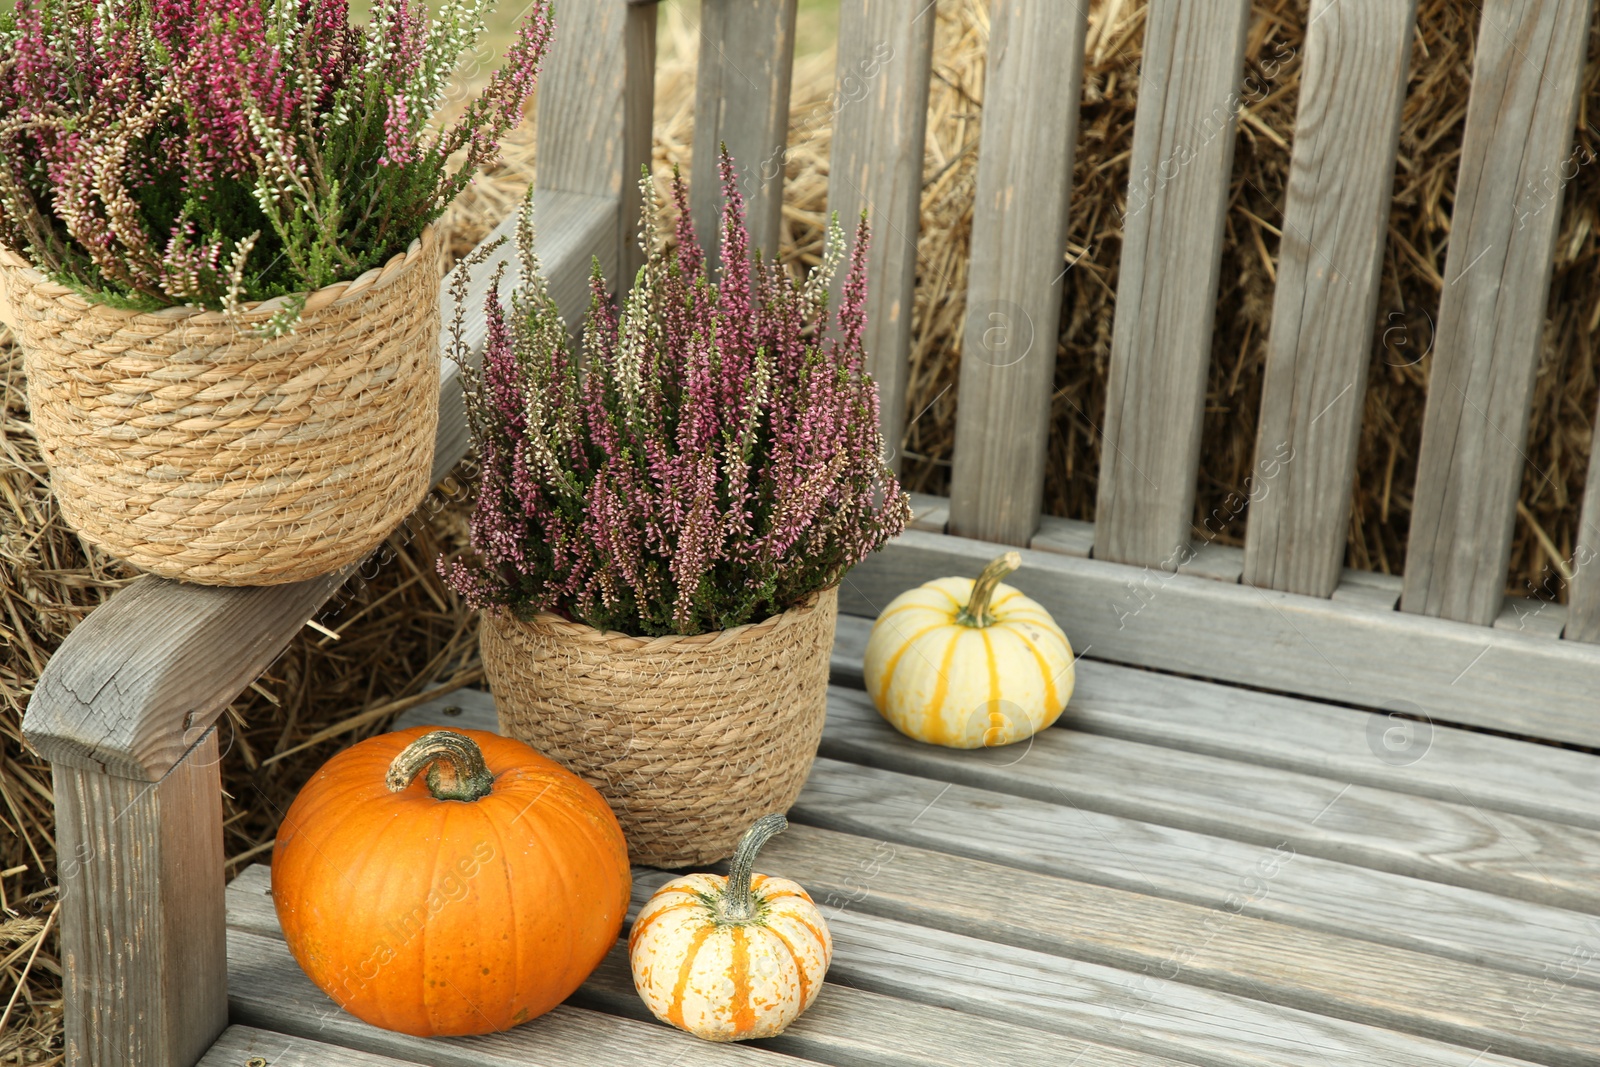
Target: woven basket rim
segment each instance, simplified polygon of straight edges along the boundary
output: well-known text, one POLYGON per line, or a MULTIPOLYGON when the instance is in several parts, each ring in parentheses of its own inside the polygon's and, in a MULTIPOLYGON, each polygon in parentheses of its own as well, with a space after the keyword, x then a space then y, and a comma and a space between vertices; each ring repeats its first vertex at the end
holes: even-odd
MULTIPOLYGON (((75 310, 132 321, 149 321, 167 325, 186 321, 195 325, 212 325, 230 321, 227 313, 204 308, 182 305, 147 311, 114 308, 85 298, 73 289, 50 280, 21 253, 0 243, 0 265, 17 276, 20 282, 75 310)), ((344 303, 370 291, 389 285, 409 268, 438 250, 439 229, 430 222, 403 253, 398 253, 380 266, 371 268, 353 279, 339 282, 308 292, 302 315, 310 315, 344 303)), ((248 321, 264 320, 284 308, 295 293, 261 301, 245 303, 237 319, 248 321)), ((6 287, 0 280, 0 292, 6 287)))
POLYGON ((642 637, 609 630, 600 630, 587 624, 573 621, 552 613, 541 612, 525 620, 503 608, 490 609, 497 619, 525 629, 546 631, 562 638, 584 644, 605 645, 612 651, 655 653, 675 650, 699 651, 767 637, 772 633, 796 624, 820 608, 826 595, 838 591, 839 582, 812 593, 800 603, 765 619, 724 630, 695 635, 666 635, 654 637, 642 637))

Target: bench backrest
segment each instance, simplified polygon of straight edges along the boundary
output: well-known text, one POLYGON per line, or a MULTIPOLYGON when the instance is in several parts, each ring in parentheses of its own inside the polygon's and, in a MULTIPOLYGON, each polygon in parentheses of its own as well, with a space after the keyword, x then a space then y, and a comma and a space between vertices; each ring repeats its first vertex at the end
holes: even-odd
MULTIPOLYGON (((1401 606, 1404 610, 1490 626, 1502 609, 1525 440, 1593 0, 1484 0, 1459 168, 1455 212, 1437 326, 1401 606)), ((1310 0, 1254 476, 1242 571, 1245 583, 1326 598, 1340 582, 1416 0, 1310 0)), ((1093 542, 1094 557, 1172 571, 1191 554, 1201 430, 1238 107, 1244 94, 1249 0, 1150 0, 1145 27, 1093 542)), ((949 513, 949 533, 1023 546, 1039 531, 1088 5, 1060 0, 993 0, 949 513)), ((828 206, 847 218, 867 208, 875 226, 869 346, 888 441, 898 443, 903 429, 935 0, 842 0, 828 206)), ((703 160, 724 141, 743 166, 758 244, 776 247, 783 186, 796 0, 707 0, 701 30, 693 153, 703 160)), ((570 140, 574 94, 560 87, 540 105, 540 186, 630 196, 617 164, 648 157, 654 6, 571 0, 562 14, 567 40, 613 40, 631 150, 598 153, 592 139, 570 140), (574 157, 597 169, 574 186, 574 157)), ((1600 465, 1593 466, 1575 559, 1566 637, 1600 641, 1600 579, 1588 564, 1600 550, 1600 465)), ((698 181, 691 205, 702 233, 712 232, 718 188, 698 181)))

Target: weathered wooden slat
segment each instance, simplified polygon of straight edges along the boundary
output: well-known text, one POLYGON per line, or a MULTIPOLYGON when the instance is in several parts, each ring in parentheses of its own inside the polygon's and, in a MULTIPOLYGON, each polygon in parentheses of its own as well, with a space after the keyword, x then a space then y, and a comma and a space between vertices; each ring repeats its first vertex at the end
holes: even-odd
POLYGON ((909 496, 913 514, 911 528, 934 533, 943 533, 948 525, 949 512, 947 498, 910 492, 909 496))
MULTIPOLYGON (((763 1041, 761 1048, 818 1062, 874 1067, 968 1067, 981 1061, 1023 1064, 1070 1063, 1077 1067, 1182 1067, 1177 1061, 1058 1036, 836 984, 827 984, 812 1007, 780 1037, 763 1041)), ((571 999, 571 1005, 648 1022, 652 1018, 635 991, 623 941, 571 999)), ((268 869, 259 865, 244 872, 228 889, 230 929, 276 938, 282 936, 267 893, 268 869)))
POLYGON ((770 262, 778 253, 785 165, 788 145, 789 105, 794 52, 797 0, 702 0, 693 146, 694 179, 690 192, 691 215, 709 263, 716 264, 723 196, 717 165, 719 149, 724 144, 735 160, 753 244, 770 262))
MULTIPOLYGON (((1600 648, 1576 641, 1553 641, 1512 630, 1476 626, 1353 604, 1022 549, 1023 568, 1010 580, 1049 610, 1080 653, 1105 660, 1375 708, 1407 700, 1436 722, 1487 726, 1523 735, 1600 747, 1600 717, 1593 714, 1595 692, 1600 691, 1600 648)), ((841 585, 841 612, 874 617, 898 593, 941 575, 976 575, 1004 546, 910 530, 850 572, 841 585)))
POLYGON ((1287 194, 1253 478, 1261 486, 1250 502, 1243 580, 1249 584, 1327 598, 1341 579, 1351 493, 1398 138, 1415 14, 1415 0, 1313 0, 1308 16, 1299 108, 1287 194))
POLYGON ((1524 450, 1532 390, 1539 361, 1551 270, 1570 158, 1592 0, 1484 0, 1481 17, 1426 408, 1406 560, 1402 610, 1490 626, 1499 613, 1507 575, 1516 501, 1528 461, 1524 450))
POLYGON ((1273 767, 1458 803, 1600 830, 1600 760, 1591 755, 1408 719, 1401 716, 1366 712, 1098 662, 1082 662, 1077 669, 1077 685, 1060 723, 1073 729, 1273 767))
POLYGON ((1504 812, 1491 812, 1467 801, 1453 803, 1344 781, 1057 728, 1040 732, 1019 749, 947 750, 906 741, 883 722, 864 693, 836 688, 830 692, 829 720, 820 751, 831 757, 1057 803, 1271 847, 1286 841, 1299 853, 1600 915, 1600 831, 1504 812))
POLYGON ((1600 457, 1600 448, 1596 448, 1594 442, 1600 442, 1600 410, 1597 410, 1591 433, 1591 452, 1577 537, 1577 549, 1572 562, 1573 578, 1567 583, 1569 617, 1563 635, 1566 639, 1591 643, 1600 643, 1600 457))
POLYGON ((218 742, 215 731, 201 729, 187 755, 159 782, 138 781, 56 763, 54 773, 64 981, 65 1038, 68 1063, 96 1067, 191 1067, 228 1024, 224 938, 222 823, 218 742))
MULTIPOLYGON (((815 897, 916 925, 1167 979, 1377 1027, 1553 1064, 1600 1063, 1593 1020, 1600 1017, 1600 990, 1565 986, 1558 997, 1540 997, 1540 987, 1522 975, 1198 907, 909 846, 808 827, 794 827, 763 851, 763 863, 804 884, 815 897), (990 886, 1019 906, 999 906, 976 886, 990 886), (1452 991, 1447 1004, 1435 998, 1440 988, 1452 991)), ((960 826, 960 840, 983 838, 987 820, 980 816, 960 826)), ((1274 868, 1260 876, 1270 882, 1274 868)))
MULTIPOLYGON (((1272 847, 1229 840, 1076 807, 1067 815, 1059 803, 1007 794, 825 758, 820 758, 790 817, 804 822, 891 843, 916 845, 1063 877, 1473 963, 1484 963, 1540 981, 1555 972, 1565 981, 1600 990, 1600 975, 1580 965, 1585 945, 1600 951, 1600 919, 1575 912, 1300 854, 1287 841, 1272 847), (1372 923, 1373 901, 1380 901, 1405 922, 1372 923)), ((412 710, 396 728, 423 725, 497 729, 492 696, 468 689, 412 710)), ((841 640, 835 646, 834 678, 841 672, 840 643, 865 644, 864 621, 841 616, 841 640)), ((829 733, 859 730, 859 708, 846 704, 833 713, 829 733)), ((1095 673, 1120 670, 1101 663, 1080 662, 1079 691, 1101 689, 1095 673)), ((1304 745, 1342 747, 1343 736, 1312 724, 1304 745)), ((1562 766, 1552 778, 1559 788, 1586 780, 1576 766, 1562 766)), ((1245 708, 1236 734, 1262 730, 1261 718, 1245 708)), ((1193 742, 1194 732, 1167 731, 1169 740, 1193 742)), ((1484 766, 1482 759, 1456 759, 1462 770, 1484 766)), ((902 740, 890 741, 913 754, 926 749, 902 740)), ((1448 758, 1455 746, 1441 743, 1440 758, 1448 758)), ((1095 725, 1106 725, 1107 715, 1094 715, 1095 725)), ((1179 702, 1173 719, 1187 709, 1179 702)))
POLYGON ((957 424, 952 477, 950 531, 1026 546, 1039 526, 1055 364, 1087 6, 1050 0, 995 0, 991 8, 990 50, 976 186, 966 315, 959 383, 960 418, 957 424))
POLYGON ((565 192, 610 198, 620 204, 614 237, 617 247, 602 258, 617 271, 607 275, 617 285, 630 284, 643 255, 637 246, 636 226, 640 205, 637 189, 640 168, 651 161, 657 14, 656 6, 631 6, 623 0, 589 0, 560 7, 558 29, 545 64, 537 100, 539 139, 536 182, 538 192, 565 192))
POLYGON ((526 1067, 529 1063, 565 1067, 613 1067, 620 1063, 680 1063, 712 1066, 769 1063, 776 1067, 803 1062, 743 1046, 707 1043, 673 1028, 642 1023, 576 1007, 560 1006, 533 1022, 501 1033, 470 1037, 417 1038, 371 1026, 344 1012, 306 977, 281 939, 232 929, 228 933, 229 1010, 237 1023, 436 1067, 526 1067))
POLYGON ((1039 530, 1030 542, 1030 547, 1036 550, 1087 558, 1092 554, 1094 534, 1094 523, 1042 515, 1039 530))
POLYGON ((873 228, 865 342, 870 371, 880 391, 880 422, 894 468, 899 470, 906 401, 930 74, 936 10, 930 0, 844 0, 839 9, 838 69, 832 113, 828 208, 846 227, 865 210, 873 228))
POLYGON ((1402 582, 1400 576, 1345 568, 1340 582, 1332 594, 1332 599, 1355 605, 1360 605, 1377 611, 1390 612, 1396 609, 1401 594, 1402 582))
MULTIPOLYGON (((53 762, 149 781, 159 780, 249 682, 271 663, 293 636, 358 568, 283 587, 233 589, 196 586, 147 577, 119 592, 76 627, 53 656, 32 695, 23 726, 31 745, 53 762)), ((616 200, 568 193, 544 193, 539 202, 539 249, 554 293, 575 322, 587 308, 584 293, 593 257, 614 265, 616 200)), ((449 472, 466 452, 468 440, 456 366, 446 359, 434 472, 436 479, 449 472)), ((480 316, 467 318, 466 338, 475 352, 480 352, 486 329, 480 316)), ((468 306, 480 306, 493 263, 481 269, 468 306)), ((495 235, 513 234, 516 220, 508 218, 495 235)), ((515 251, 502 246, 500 257, 515 251)))
POLYGON ((1250 0, 1153 0, 1147 14, 1115 320, 1097 504, 1095 553, 1098 558, 1171 570, 1183 561, 1191 539, 1201 429, 1230 172, 1246 31, 1250 13, 1250 0))
MULTIPOLYGON (((1600 990, 1600 974, 1571 964, 1600 941, 1600 924, 1590 915, 1332 861, 1298 851, 1286 840, 1271 846, 1249 844, 1102 813, 1057 801, 998 795, 992 790, 821 758, 790 815, 792 820, 885 842, 883 853, 910 845, 1106 887, 1473 964, 1486 964, 1524 976, 1524 984, 1559 971, 1566 981, 1600 990), (1404 921, 1373 923, 1374 902, 1404 921)), ((859 886, 843 894, 847 901, 859 896, 859 886)))
POLYGON ((338 1047, 320 1042, 245 1026, 229 1026, 196 1067, 246 1067, 253 1062, 266 1063, 268 1067, 412 1067, 424 1061, 395 1059, 338 1047))

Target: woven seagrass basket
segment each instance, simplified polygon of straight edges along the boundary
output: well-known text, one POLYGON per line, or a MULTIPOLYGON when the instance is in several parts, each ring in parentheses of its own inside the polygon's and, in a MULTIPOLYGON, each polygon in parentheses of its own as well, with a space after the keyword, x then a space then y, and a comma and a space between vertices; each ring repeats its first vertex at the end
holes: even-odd
POLYGON ((63 516, 76 531, 111 554, 158 575, 211 585, 273 585, 309 579, 356 561, 379 544, 421 499, 429 484, 438 413, 439 242, 431 227, 403 253, 357 278, 310 293, 295 333, 269 340, 257 328, 284 306, 283 298, 247 306, 237 317, 183 306, 142 313, 95 304, 46 278, 15 253, 0 247, 0 309, 22 349, 31 415, 63 516))
POLYGON ((502 730, 579 774, 607 798, 623 827, 633 862, 669 867, 708 863, 731 855, 739 837, 757 817, 790 808, 808 776, 822 734, 838 592, 831 587, 792 609, 761 622, 706 635, 642 638, 602 631, 549 614, 522 621, 503 611, 487 612, 479 639, 502 730))

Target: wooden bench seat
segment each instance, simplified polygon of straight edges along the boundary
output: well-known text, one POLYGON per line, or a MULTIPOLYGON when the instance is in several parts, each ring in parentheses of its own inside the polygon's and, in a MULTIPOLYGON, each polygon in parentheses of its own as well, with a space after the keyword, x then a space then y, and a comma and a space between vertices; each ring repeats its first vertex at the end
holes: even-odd
MULTIPOLYGON (((764 868, 802 881, 822 905, 836 936, 836 957, 824 995, 788 1034, 747 1049, 703 1045, 649 1018, 633 990, 622 944, 568 1005, 542 1021, 495 1037, 423 1042, 376 1030, 342 1013, 298 971, 280 940, 266 866, 249 867, 227 889, 231 1016, 238 1023, 420 1064, 614 1063, 623 1048, 645 1061, 719 1063, 786 1056, 826 1063, 968 1064, 1289 1064, 1372 1065, 1600 1064, 1595 1020, 1600 1018, 1600 761, 1579 753, 1437 726, 1403 767, 1367 739, 1368 713, 1088 660, 1081 661, 1079 689, 1062 722, 1030 743, 973 753, 910 742, 884 724, 858 687, 868 619, 841 618, 822 756, 791 816, 794 825, 763 852, 764 868), (1251 747, 1217 745, 1242 728, 1251 747)), ((399 724, 497 729, 491 695, 466 689, 408 711, 399 724)), ((635 909, 670 874, 636 868, 635 909)))
MULTIPOLYGON (((1226 545, 1193 506, 1250 0, 1149 0, 1143 43, 1094 522, 1041 515, 1088 5, 1052 0, 993 0, 950 497, 916 496, 914 526, 844 580, 828 725, 809 785, 762 863, 809 886, 827 909, 838 943, 827 991, 785 1036, 754 1046, 709 1046, 644 1018, 619 949, 569 1003, 532 1024, 492 1037, 422 1042, 371 1029, 338 1011, 295 967, 278 934, 263 866, 224 886, 216 718, 341 588, 343 573, 285 588, 219 590, 141 578, 93 613, 63 642, 32 694, 23 730, 54 766, 68 1064, 114 1067, 410 1063, 444 1065, 790 1062, 1151 1067, 1600 1065, 1600 462, 1592 462, 1559 605, 1503 595, 1561 203, 1530 213, 1518 206, 1570 162, 1593 0, 1481 0, 1466 17, 1479 20, 1416 484, 1403 575, 1348 569, 1344 549, 1415 18, 1415 0, 1309 0, 1261 415, 1243 546, 1226 545), (1014 581, 1053 614, 1083 658, 1078 694, 1059 724, 1025 745, 961 753, 912 743, 882 723, 859 688, 866 627, 895 594, 937 576, 971 574, 1013 545, 1024 562, 1014 581)), ((650 158, 656 12, 649 0, 570 0, 540 87, 537 199, 543 267, 571 323, 581 315, 592 261, 614 280, 635 273, 636 176, 650 158)), ((867 339, 889 444, 903 443, 934 7, 928 0, 842 0, 829 208, 875 222, 867 339)), ((694 158, 708 159, 722 141, 742 163, 753 231, 768 250, 779 234, 796 0, 704 0, 694 158)), ((433 477, 444 479, 468 450, 459 379, 446 363, 433 477)), ((490 697, 465 691, 412 710, 402 721, 493 726, 490 697)), ((716 184, 698 178, 690 205, 704 239, 715 232, 716 184)), ((482 345, 484 268, 463 313, 469 350, 482 345)), ((636 899, 666 875, 638 870, 636 899)))

